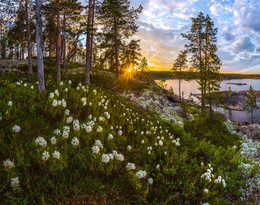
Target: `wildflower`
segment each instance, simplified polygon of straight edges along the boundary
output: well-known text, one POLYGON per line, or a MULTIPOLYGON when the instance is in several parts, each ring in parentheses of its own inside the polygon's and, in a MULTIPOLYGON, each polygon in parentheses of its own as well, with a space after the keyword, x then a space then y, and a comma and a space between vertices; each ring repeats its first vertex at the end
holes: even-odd
POLYGON ((163 143, 160 139, 159 141, 159 145, 162 146, 163 144, 163 143))
POLYGON ((71 142, 71 144, 75 147, 77 147, 79 144, 79 139, 76 137, 74 137, 71 142))
POLYGON ((21 127, 17 125, 13 126, 12 130, 17 133, 19 133, 21 131, 21 127))
POLYGON ((108 135, 108 140, 112 140, 113 139, 113 135, 111 134, 108 135))
POLYGON ((62 101, 62 107, 66 108, 67 104, 65 101, 62 101))
POLYGON ((136 177, 139 179, 145 178, 147 174, 147 173, 148 172, 141 170, 136 173, 136 177))
POLYGON ((95 145, 101 148, 102 149, 103 149, 103 145, 100 140, 96 140, 94 145, 95 145))
POLYGON ((110 160, 110 158, 108 154, 103 154, 102 157, 102 162, 104 163, 108 163, 110 160))
POLYGON ((54 93, 51 92, 49 95, 49 99, 50 97, 51 99, 54 97, 54 93))
POLYGON ((10 184, 14 191, 15 190, 19 187, 19 179, 17 176, 16 178, 12 178, 10 184))
POLYGON ((66 109, 64 112, 64 115, 69 115, 70 114, 70 110, 66 109))
POLYGON ((42 159, 43 161, 47 161, 48 160, 50 156, 49 152, 45 151, 42 153, 42 159))
POLYGON ((52 145, 56 144, 57 141, 55 136, 54 135, 51 139, 50 137, 51 144, 54 144, 52 145))
POLYGON ((128 152, 129 151, 133 148, 129 145, 127 147, 128 152))
POLYGON ((101 122, 104 121, 104 117, 99 117, 98 120, 99 121, 101 122))
POLYGON ((47 145, 47 141, 42 137, 37 137, 35 141, 36 145, 43 146, 41 147, 46 147, 47 145))
POLYGON ((113 154, 109 153, 108 155, 110 159, 111 160, 115 159, 114 158, 113 154))
POLYGON ((117 154, 116 157, 117 160, 120 161, 124 161, 124 155, 122 154, 117 154))
POLYGON ((167 151, 166 152, 165 150, 164 155, 167 155, 167 151))
POLYGON ((29 88, 34 89, 34 86, 33 85, 29 88))
POLYGON ((150 178, 149 177, 148 182, 151 186, 153 184, 153 180, 154 179, 150 178))
POLYGON ((93 132, 92 131, 92 126, 89 125, 85 127, 86 134, 87 133, 93 132))
POLYGON ((9 170, 15 167, 14 163, 9 159, 8 159, 4 161, 3 160, 3 164, 6 170, 9 170))
POLYGON ((58 84, 62 86, 63 85, 63 81, 62 81, 58 84))
POLYGON ((73 121, 73 117, 71 116, 66 119, 66 123, 69 124, 73 121))
POLYGON ((60 159, 60 153, 58 151, 54 151, 52 154, 52 157, 56 159, 60 159))
POLYGON ((113 126, 111 126, 110 129, 113 130, 113 126))
POLYGON ((64 91, 67 92, 68 92, 68 88, 65 88, 64 91))
POLYGON ((69 79, 68 82, 71 86, 72 82, 71 79, 70 81, 69 79))
POLYGON ((95 96, 97 94, 97 90, 94 89, 93 92, 95 96))
POLYGON ((56 99, 54 99, 52 103, 52 106, 55 107, 59 104, 58 103, 56 99))
POLYGON ((54 92, 55 95, 59 96, 59 91, 56 89, 54 92))
POLYGON ((62 134, 62 138, 67 139, 69 138, 69 132, 64 130, 62 134))
POLYGON ((8 104, 9 107, 13 106, 12 105, 12 101, 9 101, 8 104))
POLYGON ((100 133, 104 130, 103 129, 101 126, 98 126, 96 131, 100 133))
POLYGON ((127 171, 134 170, 136 169, 136 165, 133 163, 128 162, 127 166, 126 164, 127 171))
POLYGON ((97 146, 95 144, 92 148, 93 155, 94 154, 98 154, 100 150, 101 149, 97 146))
POLYGON ((152 154, 151 153, 150 149, 148 152, 148 155, 152 154))
POLYGON ((159 163, 158 165, 157 163, 156 169, 159 169, 160 167, 159 163))
POLYGON ((91 114, 87 117, 91 120, 92 119, 92 115, 91 114))
POLYGON ((208 189, 204 189, 204 193, 208 194, 207 193, 210 191, 208 189))
POLYGON ((61 135, 61 130, 59 129, 55 129, 54 132, 55 135, 61 135))

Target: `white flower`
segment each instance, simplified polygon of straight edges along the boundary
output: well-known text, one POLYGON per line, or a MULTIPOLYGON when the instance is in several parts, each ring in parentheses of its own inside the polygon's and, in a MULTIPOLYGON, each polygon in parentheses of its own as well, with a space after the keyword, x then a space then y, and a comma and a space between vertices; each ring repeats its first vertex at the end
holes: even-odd
POLYGON ((158 165, 157 163, 156 169, 159 169, 160 167, 159 163, 158 165))
POLYGON ((116 154, 116 156, 115 156, 118 161, 124 161, 124 155, 122 154, 116 154))
POLYGON ((127 147, 128 152, 129 151, 133 148, 129 145, 127 147))
POLYGON ((87 102, 87 98, 86 97, 82 97, 84 98, 81 98, 81 101, 84 102, 82 103, 87 102))
POLYGON ((62 86, 63 85, 63 81, 62 81, 58 84, 62 86))
POLYGON ((64 91, 67 92, 68 92, 68 88, 65 88, 64 91))
POLYGON ((41 147, 46 147, 47 145, 47 141, 42 137, 37 137, 35 141, 36 145, 43 146, 41 147))
POLYGON ((92 126, 89 125, 85 127, 86 134, 87 133, 93 132, 92 131, 92 126))
POLYGON ((136 173, 136 177, 139 179, 145 178, 147 174, 147 173, 148 172, 141 170, 136 173))
POLYGON ((210 191, 208 189, 204 189, 204 193, 208 194, 207 193, 210 191))
POLYGON ((166 152, 165 150, 164 155, 167 155, 167 151, 166 152))
POLYGON ((56 89, 54 92, 55 95, 59 96, 59 91, 56 89))
POLYGON ((29 88, 34 89, 34 86, 33 85, 29 88))
POLYGON ((104 163, 108 163, 110 160, 110 158, 108 154, 103 154, 102 157, 102 162, 104 163))
POLYGON ((91 120, 92 119, 92 115, 91 114, 87 117, 91 120))
POLYGON ((71 116, 66 119, 66 123, 69 124, 73 121, 73 117, 71 116))
POLYGON ((121 137, 122 133, 122 130, 119 130, 118 132, 118 136, 119 134, 121 137))
POLYGON ((61 130, 59 129, 55 129, 54 132, 55 135, 61 135, 61 130))
POLYGON ((160 139, 159 141, 159 145, 162 146, 163 144, 163 143, 160 139))
POLYGON ((128 162, 127 166, 126 164, 127 171, 134 170, 136 169, 136 165, 133 163, 128 162))
POLYGON ((21 131, 21 127, 17 125, 16 125, 14 126, 13 126, 12 130, 17 133, 21 131))
POLYGON ((70 114, 70 110, 66 109, 64 112, 64 115, 69 115, 70 114))
POLYGON ((15 190, 19 187, 19 179, 17 176, 16 178, 12 178, 10 184, 14 191, 15 190))
POLYGON ((101 149, 97 146, 95 144, 92 148, 93 155, 94 154, 98 154, 100 150, 101 149))
POLYGON ((49 152, 45 151, 42 153, 42 159, 43 161, 47 161, 48 160, 50 156, 49 152))
POLYGON ((64 130, 62 134, 62 136, 64 139, 68 139, 69 137, 69 132, 65 130, 64 130))
POLYGON ((141 143, 144 144, 144 140, 142 140, 141 143))
POLYGON ((113 154, 109 153, 108 155, 110 159, 111 160, 115 159, 114 158, 113 154))
POLYGON ((104 117, 99 117, 98 120, 99 121, 101 122, 104 121, 104 117))
POLYGON ((149 177, 148 182, 151 186, 153 184, 153 180, 154 179, 150 178, 149 177))
POLYGON ((95 145, 101 148, 102 149, 103 149, 103 145, 100 140, 96 140, 94 145, 95 145))
POLYGON ((113 139, 113 135, 111 134, 108 135, 108 140, 112 140, 113 139))
POLYGON ((71 142, 71 144, 75 147, 79 145, 79 139, 76 137, 74 137, 71 142))
POLYGON ((68 80, 68 82, 71 86, 72 81, 70 80, 68 80))
POLYGON ((60 152, 56 151, 55 151, 52 153, 52 157, 56 159, 60 159, 60 152))
POLYGON ((97 90, 94 89, 93 92, 96 96, 97 93, 97 90))
POLYGON ((12 105, 12 101, 9 101, 8 104, 9 107, 13 106, 12 105))
POLYGON ((104 130, 103 129, 101 126, 98 126, 96 131, 100 133, 104 130))
POLYGON ((57 141, 55 136, 54 135, 51 139, 50 137, 51 144, 54 144, 52 145, 56 144, 57 141))
POLYGON ((150 149, 148 152, 148 155, 152 154, 151 153, 150 149))
POLYGON ((58 102, 55 98, 52 103, 52 106, 55 107, 58 105, 58 102))
POLYGON ((15 167, 14 163, 9 159, 5 159, 7 160, 3 161, 3 164, 6 170, 9 170, 15 167))
POLYGON ((62 107, 66 108, 67 104, 65 101, 62 101, 62 107))
POLYGON ((49 99, 50 97, 51 99, 54 97, 54 93, 51 92, 49 95, 49 99))

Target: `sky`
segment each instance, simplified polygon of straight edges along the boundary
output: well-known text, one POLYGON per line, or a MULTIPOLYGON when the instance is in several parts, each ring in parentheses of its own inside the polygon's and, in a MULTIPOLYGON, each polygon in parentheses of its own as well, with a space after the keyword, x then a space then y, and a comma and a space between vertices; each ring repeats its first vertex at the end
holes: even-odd
POLYGON ((181 37, 181 33, 188 33, 191 25, 191 17, 197 17, 200 11, 210 16, 218 29, 217 43, 218 49, 217 53, 222 63, 221 72, 260 73, 260 0, 131 0, 132 6, 136 7, 142 5, 144 9, 138 21, 139 29, 135 36, 141 40, 142 54, 147 58, 151 69, 162 70, 171 69, 174 61, 179 53, 184 47, 186 40, 181 37))

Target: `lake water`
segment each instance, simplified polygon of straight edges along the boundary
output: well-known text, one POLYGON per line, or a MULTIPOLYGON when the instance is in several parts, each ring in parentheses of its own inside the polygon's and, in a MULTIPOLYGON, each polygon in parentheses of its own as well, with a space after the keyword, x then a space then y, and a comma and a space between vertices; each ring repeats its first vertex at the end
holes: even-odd
MULTIPOLYGON (((232 92, 237 91, 248 90, 251 84, 254 90, 260 90, 260 79, 232 79, 230 80, 223 80, 220 85, 220 91, 228 91, 229 87, 231 87, 232 92), (242 85, 226 84, 228 83, 240 83, 245 84, 247 85, 242 85)), ((232 121, 235 121, 243 123, 244 122, 251 122, 251 115, 248 113, 244 111, 229 110, 225 110, 222 108, 217 108, 218 111, 223 114, 229 119, 232 121)), ((184 98, 188 98, 190 94, 199 94, 200 90, 198 89, 199 85, 196 80, 184 81, 186 80, 181 80, 181 89, 184 93, 184 98)), ((175 94, 179 95, 179 80, 177 79, 169 79, 171 80, 166 80, 165 85, 166 83, 166 88, 168 89, 172 88, 175 94)), ((256 111, 254 113, 254 122, 260 124, 260 109, 256 111)))

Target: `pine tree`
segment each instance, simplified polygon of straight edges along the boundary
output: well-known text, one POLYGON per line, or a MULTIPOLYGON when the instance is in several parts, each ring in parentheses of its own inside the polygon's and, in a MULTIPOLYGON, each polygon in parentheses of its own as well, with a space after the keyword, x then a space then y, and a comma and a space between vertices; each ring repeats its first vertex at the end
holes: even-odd
POLYGON ((256 111, 259 107, 257 106, 257 102, 256 97, 254 93, 254 91, 252 87, 251 85, 247 94, 247 98, 245 107, 244 108, 247 112, 251 113, 251 119, 253 124, 253 113, 255 109, 256 111))
POLYGON ((181 71, 182 71, 187 68, 187 61, 188 63, 187 56, 187 50, 181 50, 179 54, 173 65, 172 72, 173 70, 173 75, 177 78, 179 79, 179 96, 180 100, 182 99, 181 94, 181 71))
POLYGON ((97 7, 97 16, 99 21, 104 27, 104 32, 108 32, 113 34, 113 46, 115 54, 115 60, 116 76, 119 77, 119 47, 120 41, 124 38, 128 38, 138 31, 138 27, 136 23, 136 20, 141 12, 143 10, 142 9, 141 5, 138 9, 130 8, 130 4, 129 0, 104 0, 101 5, 97 7))
POLYGON ((141 72, 141 73, 145 72, 149 70, 148 63, 146 57, 143 57, 141 61, 140 65, 139 65, 137 70, 141 72))
POLYGON ((203 13, 204 12, 200 12, 197 18, 192 18, 192 25, 189 34, 182 34, 182 36, 188 40, 190 43, 185 45, 188 51, 188 52, 192 54, 191 61, 193 63, 193 67, 200 73, 200 78, 199 76, 198 82, 200 86, 201 94, 201 112, 203 116, 206 105, 207 100, 210 107, 210 113, 212 116, 212 100, 214 96, 216 91, 218 91, 221 80, 219 77, 219 72, 221 64, 220 60, 216 54, 217 50, 217 46, 215 44, 217 41, 216 37, 218 29, 214 27, 214 23, 208 15, 205 17, 203 13))

